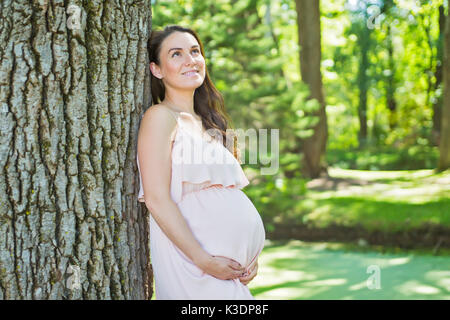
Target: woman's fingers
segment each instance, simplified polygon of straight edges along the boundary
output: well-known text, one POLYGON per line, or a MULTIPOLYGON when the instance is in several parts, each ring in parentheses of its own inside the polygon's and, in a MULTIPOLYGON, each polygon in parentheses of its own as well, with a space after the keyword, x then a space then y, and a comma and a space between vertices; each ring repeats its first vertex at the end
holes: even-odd
POLYGON ((258 264, 258 260, 256 258, 256 260, 252 262, 252 263, 248 269, 250 271, 247 273, 251 274, 255 269, 257 269, 258 264))
POLYGON ((258 257, 254 259, 248 267, 249 272, 250 272, 254 269, 258 262, 258 257))
POLYGON ((245 275, 241 277, 239 277, 239 280, 245 285, 246 285, 256 276, 258 267, 258 263, 254 264, 252 271, 251 269, 248 275, 245 275))
POLYGON ((241 272, 245 270, 245 268, 238 262, 233 259, 227 257, 221 256, 216 256, 214 257, 219 257, 225 259, 229 261, 228 265, 233 269, 236 270, 241 271, 241 272))
POLYGON ((229 265, 231 265, 229 266, 235 270, 242 272, 245 271, 245 268, 237 262, 233 260, 234 261, 231 261, 229 265))
POLYGON ((227 257, 221 256, 213 256, 225 262, 226 261, 228 262, 229 274, 228 279, 234 279, 238 278, 245 286, 249 282, 256 276, 257 272, 258 264, 258 260, 257 258, 250 264, 248 268, 243 267, 240 263, 233 259, 227 257))

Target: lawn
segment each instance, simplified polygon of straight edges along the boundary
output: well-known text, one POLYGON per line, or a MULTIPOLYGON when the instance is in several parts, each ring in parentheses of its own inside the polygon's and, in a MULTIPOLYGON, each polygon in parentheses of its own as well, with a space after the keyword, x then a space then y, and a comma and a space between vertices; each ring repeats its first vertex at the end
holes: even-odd
POLYGON ((437 174, 430 170, 379 171, 350 170, 335 168, 329 168, 330 177, 312 180, 307 184, 308 190, 303 200, 298 203, 298 208, 302 213, 300 221, 317 227, 324 227, 331 224, 350 226, 359 224, 370 230, 395 231, 401 231, 427 224, 438 224, 450 228, 450 170, 437 174))
POLYGON ((329 299, 353 299, 357 300, 378 299, 450 299, 450 250, 442 251, 439 256, 434 256, 429 252, 422 250, 408 251, 395 248, 371 247, 359 247, 352 245, 336 243, 308 243, 295 240, 287 242, 268 242, 259 259, 259 267, 258 274, 249 285, 250 290, 257 300, 272 299, 294 300, 329 299), (368 278, 375 278, 377 272, 379 276, 379 288, 368 278))

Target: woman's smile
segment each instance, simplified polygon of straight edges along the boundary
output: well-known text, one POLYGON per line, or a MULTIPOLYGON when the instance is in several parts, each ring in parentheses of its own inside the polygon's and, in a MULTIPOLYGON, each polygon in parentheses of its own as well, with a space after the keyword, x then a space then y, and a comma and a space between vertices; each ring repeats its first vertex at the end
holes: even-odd
POLYGON ((183 75, 190 77, 195 77, 200 74, 199 73, 198 71, 191 71, 189 72, 183 73, 183 75))

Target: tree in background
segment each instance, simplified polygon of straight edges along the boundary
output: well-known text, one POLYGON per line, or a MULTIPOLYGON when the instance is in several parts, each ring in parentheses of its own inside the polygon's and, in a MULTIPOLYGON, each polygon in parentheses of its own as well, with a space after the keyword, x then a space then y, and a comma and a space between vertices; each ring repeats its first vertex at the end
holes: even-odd
POLYGON ((392 25, 395 20, 394 11, 394 0, 385 0, 380 11, 384 13, 386 17, 384 21, 383 25, 386 29, 385 34, 386 49, 388 57, 387 60, 387 65, 383 73, 386 78, 385 82, 386 92, 386 106, 389 111, 389 126, 390 130, 394 130, 397 125, 397 120, 398 114, 397 107, 397 102, 395 96, 396 87, 395 74, 396 64, 394 55, 393 36, 392 25))
POLYGON ((359 148, 363 148, 367 145, 368 135, 368 93, 371 79, 369 75, 369 70, 370 66, 369 55, 373 47, 372 30, 368 28, 367 23, 370 16, 368 10, 370 3, 366 1, 358 1, 358 6, 351 16, 352 20, 352 30, 357 37, 357 46, 359 49, 359 58, 357 78, 358 92, 359 95, 357 112, 359 121, 359 125, 358 138, 359 148))
POLYGON ((439 145, 440 138, 441 122, 442 115, 443 87, 443 53, 444 41, 445 23, 445 19, 444 6, 440 5, 438 8, 439 14, 439 18, 438 22, 439 28, 439 35, 437 40, 436 61, 436 65, 434 73, 435 81, 433 86, 434 96, 432 98, 433 112, 432 145, 439 145))
POLYGON ((310 101, 314 99, 318 102, 315 104, 310 104, 310 110, 306 110, 306 115, 312 115, 315 117, 313 125, 313 135, 301 140, 301 148, 303 155, 303 160, 302 173, 309 178, 315 178, 319 176, 322 171, 327 169, 324 160, 328 135, 327 122, 325 107, 325 102, 322 85, 321 64, 321 39, 320 16, 320 1, 296 0, 296 6, 298 21, 298 37, 300 48, 300 68, 302 80, 308 87, 310 93, 306 100, 310 101))
MULTIPOLYGON (((432 141, 432 133, 441 121, 439 113, 442 96, 442 85, 439 80, 440 68, 439 40, 442 21, 442 1, 424 1, 424 5, 418 2, 382 0, 350 0, 335 6, 336 13, 331 16, 329 6, 324 6, 326 15, 323 19, 327 33, 333 32, 334 46, 329 45, 331 37, 327 37, 323 51, 330 67, 325 69, 324 82, 327 89, 327 107, 330 135, 327 155, 337 150, 353 150, 357 152, 386 152, 398 155, 398 162, 390 168, 434 168, 439 155, 438 149, 432 141), (367 132, 367 147, 356 151, 356 146, 360 145, 354 136, 364 137, 360 129, 366 127, 367 132), (362 43, 368 37, 362 33, 370 31, 370 49, 366 53, 366 59, 362 59, 366 47, 362 43), (368 22, 372 22, 371 29, 367 28, 368 22), (371 8, 370 14, 365 12, 371 8), (345 123, 345 127, 339 124, 345 123)), ((374 170, 377 165, 370 165, 374 170)))
MULTIPOLYGON (((442 110, 441 134, 440 137, 440 157, 438 166, 438 170, 445 170, 450 168, 450 22, 449 15, 448 13, 445 22, 444 49, 444 67, 443 71, 444 83, 444 94, 442 110)), ((448 8, 450 8, 450 0, 448 0, 448 8)))

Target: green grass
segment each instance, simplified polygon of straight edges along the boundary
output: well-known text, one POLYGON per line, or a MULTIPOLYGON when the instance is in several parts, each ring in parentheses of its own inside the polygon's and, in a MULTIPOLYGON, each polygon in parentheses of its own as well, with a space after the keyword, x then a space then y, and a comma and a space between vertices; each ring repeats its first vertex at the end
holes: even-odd
MULTIPOLYGON (((258 261, 258 274, 248 285, 251 292, 257 300, 271 299, 296 300, 334 299, 338 300, 345 299, 349 300, 384 299, 392 300, 399 299, 413 300, 418 299, 450 299, 450 249, 441 249, 438 256, 432 255, 432 250, 422 249, 407 250, 394 247, 376 246, 360 246, 353 244, 330 242, 309 243, 296 240, 286 241, 267 241, 258 261), (373 272, 367 273, 369 266, 378 266, 380 271, 380 289, 369 289, 367 281, 373 272)), ((155 300, 154 293, 151 300, 155 300)))
MULTIPOLYGON (((408 250, 378 246, 369 246, 361 247, 355 244, 329 243, 307 243, 299 241, 285 242, 268 242, 259 259, 258 276, 248 284, 255 299, 450 299, 450 250, 443 248, 439 249, 440 256, 433 256, 430 249, 408 250), (380 268, 381 289, 370 289, 367 285, 367 279, 372 275, 366 271, 372 264, 380 268)), ((450 227, 450 170, 437 174, 430 170, 378 171, 348 170, 336 168, 329 168, 331 178, 314 190, 310 188, 303 199, 296 205, 297 219, 319 227, 334 224, 349 226, 360 224, 369 229, 392 231, 404 230, 431 222, 450 227)))
POLYGON ((296 240, 285 243, 281 242, 269 242, 265 247, 259 259, 258 275, 249 284, 249 288, 256 299, 310 300, 308 299, 355 299, 359 300, 376 299, 450 299, 450 250, 445 251, 439 256, 434 256, 430 253, 425 251, 407 251, 396 248, 370 247, 359 248, 338 243, 307 243, 296 240), (374 275, 372 267, 379 268, 380 289, 370 289, 367 283, 368 279, 374 275))
POLYGON ((367 147, 361 150, 344 148, 338 149, 327 149, 326 157, 327 161, 330 165, 348 169, 379 170, 400 170, 409 169, 413 170, 426 168, 431 169, 436 167, 439 157, 439 152, 438 147, 425 145, 411 145, 413 146, 393 147, 367 147))
POLYGON ((321 187, 314 190, 310 189, 305 195, 305 199, 299 202, 297 209, 302 212, 299 223, 306 223, 316 227, 323 227, 333 224, 348 226, 360 224, 369 230, 396 231, 402 231, 428 224, 438 224, 443 226, 450 227, 450 170, 437 174, 430 170, 400 171, 370 171, 330 168, 329 174, 334 179, 332 187, 321 187))

